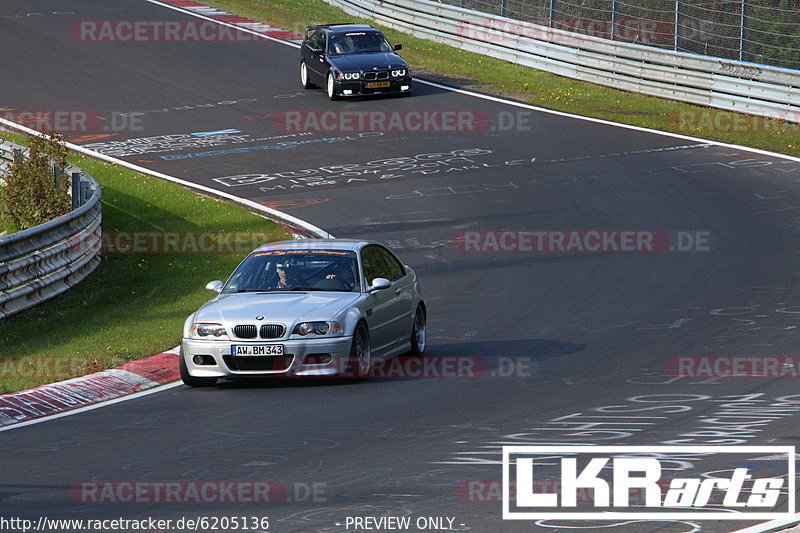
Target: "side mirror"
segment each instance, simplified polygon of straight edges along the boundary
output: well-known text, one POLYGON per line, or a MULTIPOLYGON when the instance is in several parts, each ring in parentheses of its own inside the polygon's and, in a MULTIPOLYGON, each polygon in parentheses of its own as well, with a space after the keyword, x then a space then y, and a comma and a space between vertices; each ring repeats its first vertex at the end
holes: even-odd
POLYGON ((206 290, 218 293, 220 293, 224 285, 225 284, 221 281, 217 280, 207 283, 205 287, 207 289, 206 290))
POLYGON ((384 278, 376 278, 372 280, 371 291, 376 291, 386 289, 391 287, 392 283, 388 279, 384 278))
POLYGON ((398 44, 394 45, 394 50, 397 51, 402 50, 402 44, 398 44))

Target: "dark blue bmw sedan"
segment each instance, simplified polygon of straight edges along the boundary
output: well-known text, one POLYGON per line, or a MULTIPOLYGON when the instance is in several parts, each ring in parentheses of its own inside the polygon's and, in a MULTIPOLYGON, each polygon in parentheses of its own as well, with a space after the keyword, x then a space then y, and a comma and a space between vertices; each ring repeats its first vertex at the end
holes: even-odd
POLYGON ((411 79, 407 63, 396 53, 403 47, 398 44, 392 47, 382 33, 372 26, 355 24, 333 24, 307 27, 301 48, 300 69, 301 84, 308 90, 316 86, 324 87, 330 99, 335 100, 341 97, 359 96, 391 93, 400 94, 411 94, 411 79))

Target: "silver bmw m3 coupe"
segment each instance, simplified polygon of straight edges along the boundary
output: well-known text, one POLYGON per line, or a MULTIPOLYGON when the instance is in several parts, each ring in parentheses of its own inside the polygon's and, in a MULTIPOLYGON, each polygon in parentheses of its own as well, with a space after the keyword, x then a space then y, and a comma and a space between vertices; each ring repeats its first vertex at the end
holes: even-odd
POLYGON ((382 244, 372 241, 326 239, 275 242, 259 247, 244 259, 226 282, 212 281, 205 288, 219 294, 186 319, 181 345, 180 371, 183 382, 191 386, 212 386, 221 378, 234 378, 238 376, 329 376, 368 377, 374 361, 405 353, 422 354, 426 343, 426 308, 415 273, 382 244))

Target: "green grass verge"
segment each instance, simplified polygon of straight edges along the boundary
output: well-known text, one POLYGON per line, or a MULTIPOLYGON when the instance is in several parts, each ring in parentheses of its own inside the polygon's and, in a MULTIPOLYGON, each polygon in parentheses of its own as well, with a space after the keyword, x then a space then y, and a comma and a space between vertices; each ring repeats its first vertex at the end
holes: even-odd
MULTIPOLYGON (((0 215, 0 236, 18 231, 14 224, 6 220, 0 215)), ((24 138, 21 136, 6 132, 3 132, 2 137, 12 141, 20 143, 24 142, 24 138)), ((2 198, 0 198, 0 214, 2 214, 5 206, 4 202, 2 198)))
MULTIPOLYGON (((0 236, 7 234, 13 233, 17 231, 17 229, 14 225, 9 222, 5 221, 1 216, 0 218, 0 236)), ((1 197, 0 200, 0 213, 2 213, 5 205, 1 197)))
MULTIPOLYGON (((800 155, 800 125, 723 111, 622 91, 599 85, 578 81, 479 55, 411 36, 363 19, 384 31, 391 42, 404 44, 403 55, 416 75, 470 89, 503 96, 546 108, 650 128, 723 141, 793 155, 800 155)), ((320 0, 203 0, 208 4, 261 22, 271 22, 301 35, 306 25, 358 20, 320 0)))
MULTIPOLYGON (((73 289, 50 301, 0 321, 0 394, 81 375, 161 352, 179 344, 184 319, 212 295, 203 288, 211 279, 225 279, 248 252, 241 251, 234 253, 107 253, 97 270, 73 289)), ((183 187, 81 156, 74 156, 69 160, 83 168, 100 182, 103 190, 103 232, 243 232, 268 233, 274 241, 292 237, 280 226, 233 204, 202 196, 183 187)))

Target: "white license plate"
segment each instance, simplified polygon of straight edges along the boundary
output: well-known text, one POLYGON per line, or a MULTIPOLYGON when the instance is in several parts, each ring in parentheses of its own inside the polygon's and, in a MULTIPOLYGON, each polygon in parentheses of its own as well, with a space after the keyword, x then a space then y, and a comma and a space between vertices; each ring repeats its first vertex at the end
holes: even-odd
POLYGON ((281 344, 270 344, 266 345, 232 345, 231 350, 232 356, 277 356, 284 355, 284 346, 281 344))

